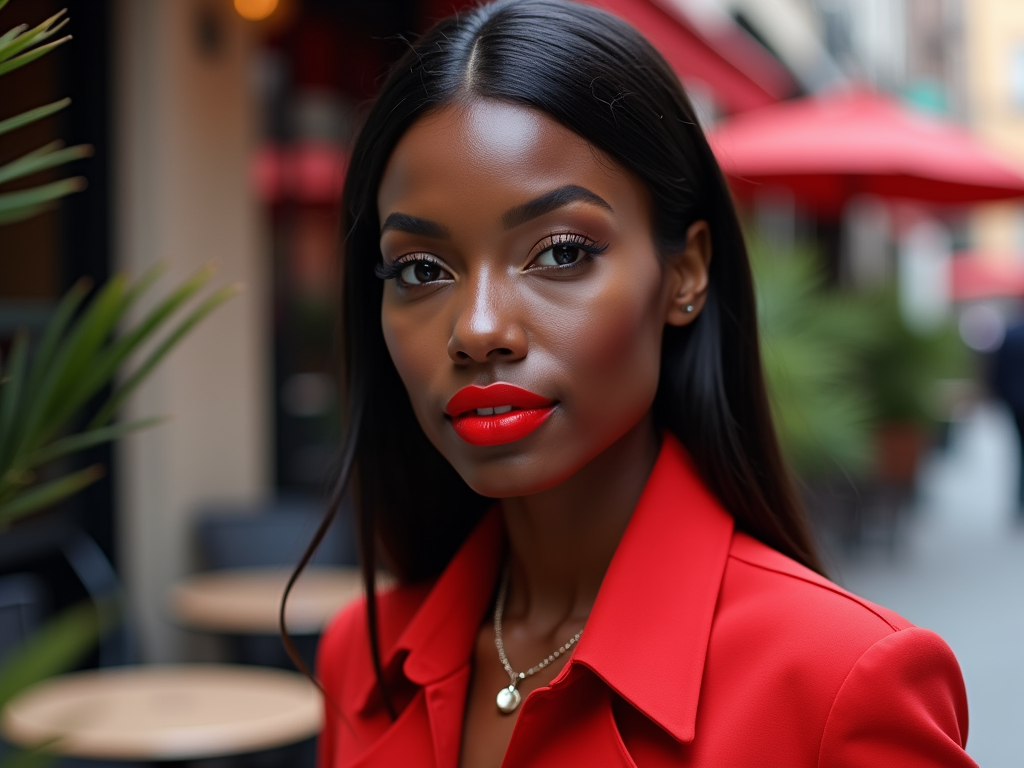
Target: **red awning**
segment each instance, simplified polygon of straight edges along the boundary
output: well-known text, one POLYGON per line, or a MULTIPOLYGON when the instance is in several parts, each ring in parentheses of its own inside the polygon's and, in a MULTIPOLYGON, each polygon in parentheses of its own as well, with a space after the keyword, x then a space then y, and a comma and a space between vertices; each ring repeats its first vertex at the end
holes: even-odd
POLYGON ((1024 261, 1019 256, 1011 255, 987 254, 969 251, 965 251, 956 254, 952 260, 951 277, 953 299, 959 301, 996 297, 1024 297, 1024 261))
POLYGON ((770 105, 795 93, 796 85, 788 71, 764 48, 734 23, 712 30, 700 30, 679 11, 663 5, 657 0, 584 0, 589 4, 602 8, 631 23, 660 51, 685 84, 705 84, 722 112, 733 113, 770 105))
MULTIPOLYGON (((796 83, 786 68, 755 40, 737 25, 726 18, 724 24, 713 29, 700 29, 667 0, 578 0, 608 11, 632 24, 659 50, 686 85, 704 87, 709 91, 718 109, 725 113, 733 113, 768 105, 793 95, 797 89, 796 83)), ((422 0, 423 13, 427 19, 439 19, 458 10, 478 5, 477 0, 422 0)))

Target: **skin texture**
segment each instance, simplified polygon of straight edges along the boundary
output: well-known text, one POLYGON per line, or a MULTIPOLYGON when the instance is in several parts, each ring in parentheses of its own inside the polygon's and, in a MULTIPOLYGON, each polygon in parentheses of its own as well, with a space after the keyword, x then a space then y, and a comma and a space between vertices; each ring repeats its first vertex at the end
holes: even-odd
MULTIPOLYGON (((687 245, 678 253, 658 254, 652 238, 649 195, 641 182, 609 157, 539 111, 493 101, 479 100, 444 107, 419 120, 403 137, 389 161, 378 194, 383 264, 399 274, 385 282, 381 319, 387 344, 424 433, 476 492, 500 499, 509 541, 511 577, 503 631, 506 653, 517 672, 536 664, 583 627, 604 574, 656 457, 658 440, 650 412, 658 382, 662 333, 666 324, 683 325, 698 317, 707 285, 710 240, 705 222, 692 224, 687 245), (501 380, 555 400, 554 414, 530 436, 501 446, 473 446, 458 438, 444 409, 451 396, 469 384, 484 386, 501 380), (520 206, 567 185, 589 192, 538 216, 526 216, 520 206), (578 242, 601 251, 589 256, 578 242)), ((510 680, 498 660, 489 615, 479 632, 463 737, 462 766, 499 766, 518 715, 499 715, 493 697, 510 680)), ((520 684, 522 696, 553 679, 565 662, 560 660, 520 684)))

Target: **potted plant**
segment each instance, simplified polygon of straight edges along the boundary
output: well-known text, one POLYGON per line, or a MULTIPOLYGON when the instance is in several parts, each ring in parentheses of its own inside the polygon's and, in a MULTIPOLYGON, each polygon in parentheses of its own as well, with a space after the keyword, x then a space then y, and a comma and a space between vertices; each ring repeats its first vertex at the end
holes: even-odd
MULTIPOLYGON (((95 288, 82 279, 60 299, 40 338, 33 340, 24 332, 17 333, 6 359, 0 360, 0 537, 18 520, 57 504, 96 481, 105 471, 98 465, 69 471, 63 463, 71 455, 158 423, 155 417, 125 423, 117 421, 118 409, 193 328, 240 289, 230 285, 201 297, 214 272, 204 268, 157 300, 149 300, 162 270, 158 266, 134 281, 122 274, 95 288), (144 297, 151 308, 138 312, 144 297)), ((73 666, 92 646, 105 621, 104 606, 79 605, 55 617, 21 650, 8 657, 0 670, 0 708, 27 685, 73 666)), ((54 142, 0 166, 0 226, 38 215, 66 195, 84 188, 83 179, 71 178, 6 192, 3 185, 90 155, 88 146, 66 147, 54 142)), ((68 23, 63 10, 32 29, 22 24, 0 35, 0 76, 27 65, 68 40, 69 36, 55 37, 68 23)), ((70 101, 66 99, 11 117, 0 116, 0 137, 65 108, 70 101)), ((0 248, 1 258, 26 257, 0 248)), ((0 0, 1 11, 9 0, 0 0)))

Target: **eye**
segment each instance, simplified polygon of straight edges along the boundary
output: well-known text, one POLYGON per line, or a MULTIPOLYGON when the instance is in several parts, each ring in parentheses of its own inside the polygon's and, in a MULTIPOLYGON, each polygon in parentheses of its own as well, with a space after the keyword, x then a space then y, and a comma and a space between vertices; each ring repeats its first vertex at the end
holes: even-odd
POLYGON ((530 262, 530 267, 549 268, 568 268, 583 264, 588 261, 594 256, 605 251, 608 245, 599 245, 585 236, 577 234, 562 234, 552 236, 539 243, 537 254, 530 262))
POLYGON ((444 279, 450 279, 451 275, 438 264, 432 261, 420 259, 415 261, 401 263, 398 277, 401 282, 408 285, 420 285, 434 282, 444 279))
POLYGON ((378 263, 375 269, 375 274, 382 280, 395 280, 400 287, 407 287, 427 285, 433 283, 452 280, 453 276, 439 261, 423 256, 407 256, 390 263, 378 263))
POLYGON ((574 264, 587 255, 585 251, 578 244, 570 242, 559 242, 541 252, 533 262, 539 266, 564 266, 574 264))

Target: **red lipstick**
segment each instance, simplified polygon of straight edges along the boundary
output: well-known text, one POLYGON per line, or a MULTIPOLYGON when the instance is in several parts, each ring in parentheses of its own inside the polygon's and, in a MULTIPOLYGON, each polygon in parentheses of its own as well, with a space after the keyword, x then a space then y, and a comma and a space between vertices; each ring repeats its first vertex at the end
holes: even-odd
POLYGON ((452 418, 452 425, 457 435, 470 445, 487 446, 506 444, 526 437, 542 425, 553 412, 555 401, 508 383, 500 382, 485 387, 469 386, 458 391, 448 403, 444 411, 452 418))

